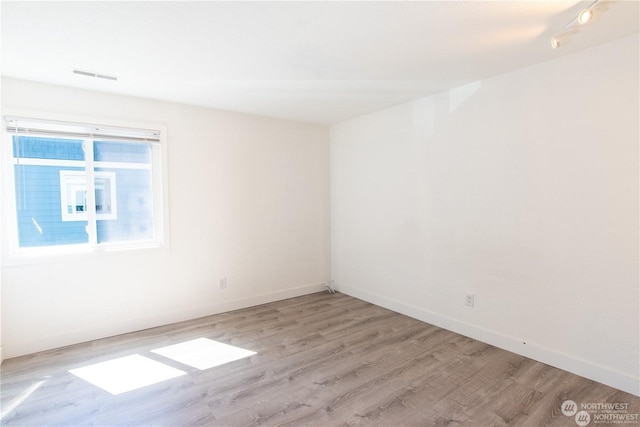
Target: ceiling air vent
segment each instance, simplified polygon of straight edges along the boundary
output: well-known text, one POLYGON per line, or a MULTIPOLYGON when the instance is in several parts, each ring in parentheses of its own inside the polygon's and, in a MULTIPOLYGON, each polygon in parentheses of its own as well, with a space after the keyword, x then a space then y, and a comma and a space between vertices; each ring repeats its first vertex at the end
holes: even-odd
POLYGON ((77 69, 74 69, 73 72, 74 74, 86 76, 103 79, 114 81, 118 81, 118 77, 116 76, 100 73, 77 69))

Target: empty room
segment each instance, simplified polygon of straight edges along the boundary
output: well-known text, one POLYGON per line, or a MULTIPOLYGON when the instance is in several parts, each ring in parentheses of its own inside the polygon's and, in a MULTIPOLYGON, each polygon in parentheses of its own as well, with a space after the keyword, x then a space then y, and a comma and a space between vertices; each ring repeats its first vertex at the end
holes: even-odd
POLYGON ((640 425, 640 1, 78 1, 1 1, 0 142, 0 413, 2 426, 535 426, 640 425))

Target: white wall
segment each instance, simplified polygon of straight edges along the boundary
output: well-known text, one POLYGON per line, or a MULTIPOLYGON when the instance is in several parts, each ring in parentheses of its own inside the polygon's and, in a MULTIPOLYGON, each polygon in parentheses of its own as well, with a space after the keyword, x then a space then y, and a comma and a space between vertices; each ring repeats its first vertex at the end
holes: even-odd
POLYGON ((601 46, 344 122, 331 128, 331 217, 332 275, 338 290, 639 395, 639 319, 638 179, 639 103, 638 34, 601 46), (475 308, 465 307, 465 292, 475 293, 475 308))
MULTIPOLYGON (((2 278, 3 276, 1 267, 3 263, 3 246, 5 245, 0 244, 0 366, 4 360, 4 350, 2 338, 2 309, 1 311, 2 303, 2 278)), ((2 221, 3 219, 2 210, 0 207, 0 243, 3 242, 3 238, 2 221)), ((1 171, 0 172, 0 189, 4 188, 4 183, 1 171)), ((0 97, 2 93, 2 82, 0 79, 0 97)), ((0 118, 2 115, 2 106, 0 102, 0 118)), ((4 205, 4 199, 0 198, 3 203, 4 205)))
POLYGON ((170 217, 170 249, 134 251, 100 254, 68 260, 28 265, 2 266, 2 337, 6 358, 50 348, 322 290, 322 283, 329 279, 329 163, 329 130, 323 127, 173 104, 64 88, 4 78, 2 100, 4 111, 27 109, 65 115, 101 117, 106 119, 163 123, 168 129, 170 217), (218 290, 217 280, 224 275, 227 279, 227 290, 218 290))

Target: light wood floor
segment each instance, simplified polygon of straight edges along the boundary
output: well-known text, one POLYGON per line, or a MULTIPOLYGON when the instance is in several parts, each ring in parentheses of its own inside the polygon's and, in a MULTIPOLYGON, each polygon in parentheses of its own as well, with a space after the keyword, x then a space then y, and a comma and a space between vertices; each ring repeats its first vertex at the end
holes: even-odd
POLYGON ((496 426, 509 425, 532 426, 577 426, 574 417, 566 417, 560 410, 561 403, 569 398, 579 404, 613 402, 628 403, 628 414, 640 414, 640 398, 341 294, 320 293, 236 311, 7 360, 2 366, 1 400, 4 409, 13 407, 19 398, 27 397, 3 416, 2 425, 37 426, 103 425, 108 426, 160 425, 247 426, 256 425, 279 426, 496 426), (138 354, 185 371, 186 375, 115 396, 69 373, 71 369, 132 354, 138 354), (205 370, 190 368, 150 352, 159 347, 204 337, 258 352, 254 356, 205 370))

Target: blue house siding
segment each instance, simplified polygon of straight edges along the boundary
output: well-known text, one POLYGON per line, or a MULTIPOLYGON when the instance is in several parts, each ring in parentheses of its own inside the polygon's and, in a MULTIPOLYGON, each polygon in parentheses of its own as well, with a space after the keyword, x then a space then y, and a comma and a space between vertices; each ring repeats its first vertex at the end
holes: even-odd
POLYGON ((16 184, 19 243, 20 247, 30 247, 56 245, 84 243, 88 243, 88 238, 85 228, 88 221, 62 221, 61 209, 60 170, 84 170, 80 168, 74 168, 54 166, 15 166, 16 184))
POLYGON ((83 140, 75 140, 37 137, 26 137, 22 136, 18 137, 13 136, 13 147, 14 157, 44 159, 73 160, 84 160, 85 158, 82 146, 83 140))
POLYGON ((151 164, 151 149, 149 145, 122 142, 106 141, 96 141, 94 144, 94 160, 97 161, 113 162, 140 163, 151 164))

